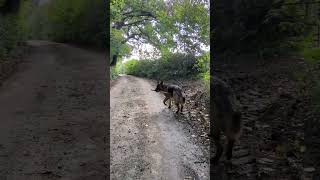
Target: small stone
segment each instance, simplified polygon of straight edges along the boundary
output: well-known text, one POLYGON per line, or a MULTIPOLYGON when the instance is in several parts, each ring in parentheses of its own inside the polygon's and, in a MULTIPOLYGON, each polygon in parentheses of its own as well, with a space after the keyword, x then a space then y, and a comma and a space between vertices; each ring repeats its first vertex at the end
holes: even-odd
POLYGON ((199 136, 203 137, 206 137, 208 135, 205 133, 199 136))
POLYGON ((262 164, 270 164, 274 162, 274 160, 266 158, 260 158, 262 159, 258 159, 258 162, 262 164))
POLYGON ((241 165, 253 162, 255 160, 251 157, 249 156, 245 156, 234 160, 233 163, 233 164, 237 165, 241 165))
POLYGON ((79 164, 81 165, 79 166, 85 166, 87 164, 83 162, 79 164))
POLYGON ((304 172, 310 173, 315 171, 315 168, 313 167, 307 167, 309 168, 304 168, 304 172))
POLYGON ((244 127, 245 130, 251 132, 253 129, 250 127, 244 127))
POLYGON ((234 157, 238 157, 236 158, 243 157, 249 155, 249 151, 244 149, 239 150, 234 152, 234 157))
POLYGON ((265 172, 273 172, 275 170, 272 168, 266 167, 262 167, 264 168, 260 168, 265 172))

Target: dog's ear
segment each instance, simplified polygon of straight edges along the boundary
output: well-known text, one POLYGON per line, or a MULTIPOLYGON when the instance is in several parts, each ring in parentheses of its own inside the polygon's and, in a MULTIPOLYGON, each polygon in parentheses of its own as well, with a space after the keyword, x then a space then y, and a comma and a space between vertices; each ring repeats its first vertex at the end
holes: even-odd
POLYGON ((160 85, 163 85, 163 81, 160 81, 160 85))

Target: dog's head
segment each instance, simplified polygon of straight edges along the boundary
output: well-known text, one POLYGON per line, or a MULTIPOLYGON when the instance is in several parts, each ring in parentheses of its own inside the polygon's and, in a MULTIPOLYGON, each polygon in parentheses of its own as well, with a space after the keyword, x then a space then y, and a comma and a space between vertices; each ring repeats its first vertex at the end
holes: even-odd
POLYGON ((164 86, 163 81, 158 81, 156 88, 154 91, 159 92, 159 91, 163 91, 164 90, 164 86))

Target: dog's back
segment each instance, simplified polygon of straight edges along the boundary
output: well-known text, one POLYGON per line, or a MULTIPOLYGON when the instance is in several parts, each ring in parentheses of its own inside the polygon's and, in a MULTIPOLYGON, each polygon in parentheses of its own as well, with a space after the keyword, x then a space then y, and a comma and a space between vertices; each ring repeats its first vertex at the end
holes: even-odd
POLYGON ((221 126, 222 130, 232 130, 233 128, 236 133, 240 128, 240 120, 239 122, 235 121, 232 117, 233 115, 238 113, 239 111, 239 103, 238 103, 234 94, 230 87, 223 81, 217 78, 212 78, 211 88, 213 89, 213 97, 212 95, 213 101, 213 110, 216 123, 217 123, 221 126))

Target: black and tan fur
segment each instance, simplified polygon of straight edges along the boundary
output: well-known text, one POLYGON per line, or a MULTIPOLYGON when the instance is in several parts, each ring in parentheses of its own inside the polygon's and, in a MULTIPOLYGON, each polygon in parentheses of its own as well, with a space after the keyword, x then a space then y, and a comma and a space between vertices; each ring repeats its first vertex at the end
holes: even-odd
POLYGON ((182 112, 183 110, 183 106, 185 102, 185 97, 184 97, 182 92, 182 88, 176 85, 168 85, 163 83, 163 81, 161 81, 157 83, 157 86, 155 90, 153 90, 157 92, 161 92, 165 95, 165 99, 163 101, 164 104, 167 105, 166 103, 169 99, 169 104, 168 108, 171 108, 171 99, 173 99, 175 104, 176 104, 177 108, 176 114, 177 113, 182 112))
POLYGON ((211 88, 213 93, 211 96, 212 100, 211 101, 211 108, 213 108, 213 129, 212 127, 213 135, 213 139, 216 149, 216 153, 213 159, 213 164, 217 164, 223 152, 223 146, 221 145, 220 138, 222 131, 227 139, 227 144, 226 157, 229 161, 232 157, 232 152, 235 141, 237 141, 241 133, 241 114, 239 110, 239 104, 238 104, 234 94, 231 89, 226 83, 221 80, 216 78, 211 78, 211 88))

